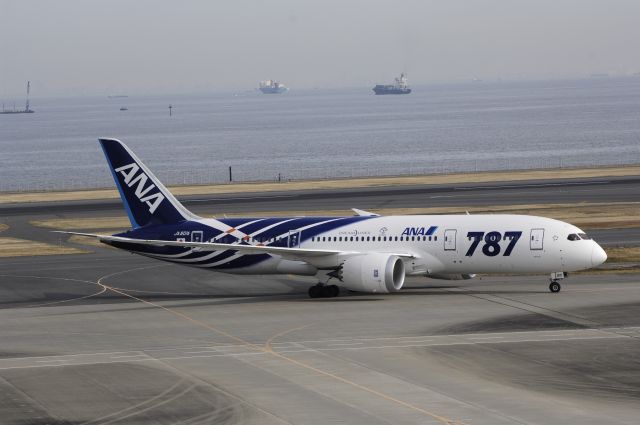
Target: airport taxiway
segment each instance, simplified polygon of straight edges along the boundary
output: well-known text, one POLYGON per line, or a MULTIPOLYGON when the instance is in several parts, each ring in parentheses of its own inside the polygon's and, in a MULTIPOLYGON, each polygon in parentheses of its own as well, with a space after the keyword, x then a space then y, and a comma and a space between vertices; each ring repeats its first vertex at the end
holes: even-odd
MULTIPOLYGON (((409 279, 406 290, 394 295, 350 294, 332 299, 309 299, 305 293, 313 279, 290 276, 233 276, 170 265, 107 248, 92 248, 93 254, 0 258, 0 416, 2 424, 272 424, 636 424, 640 413, 640 280, 635 274, 576 275, 563 282, 562 293, 549 294, 545 276, 492 277, 463 281, 409 279)), ((399 208, 415 202, 432 205, 517 203, 546 202, 630 202, 638 183, 627 183, 624 191, 614 184, 594 183, 581 192, 562 186, 450 190, 433 194, 394 193, 311 199, 274 198, 257 204, 253 198, 221 204, 217 199, 188 205, 199 213, 291 209, 344 208, 380 208, 380 204, 395 203, 399 208)), ((10 228, 2 233, 58 243, 59 236, 28 225, 33 218, 106 215, 99 204, 79 210, 65 206, 0 213, 10 228)), ((637 230, 602 230, 614 240, 637 230)), ((107 214, 123 214, 115 205, 107 214)))

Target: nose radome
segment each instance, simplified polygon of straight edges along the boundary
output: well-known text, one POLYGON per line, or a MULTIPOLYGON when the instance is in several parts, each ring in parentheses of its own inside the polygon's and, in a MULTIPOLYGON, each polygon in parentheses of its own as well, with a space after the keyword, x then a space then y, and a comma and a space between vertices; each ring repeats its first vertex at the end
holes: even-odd
POLYGON ((597 266, 604 263, 607 259, 607 255, 603 248, 598 245, 599 244, 593 244, 595 245, 592 250, 591 261, 593 267, 597 266))

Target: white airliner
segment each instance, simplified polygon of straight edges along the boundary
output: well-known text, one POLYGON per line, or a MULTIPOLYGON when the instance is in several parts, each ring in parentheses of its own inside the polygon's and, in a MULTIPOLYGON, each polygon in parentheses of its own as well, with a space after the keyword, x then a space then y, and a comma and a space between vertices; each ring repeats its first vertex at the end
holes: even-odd
POLYGON ((356 217, 201 218, 188 211, 162 184, 125 144, 115 139, 99 139, 132 225, 131 230, 115 235, 99 235, 70 232, 64 232, 97 238, 105 244, 160 260, 236 274, 290 274, 320 277, 321 282, 308 289, 311 297, 331 297, 339 295, 339 287, 354 291, 374 293, 388 293, 402 290, 406 275, 445 279, 468 279, 479 273, 506 274, 549 274, 551 282, 549 288, 551 292, 561 291, 558 281, 572 272, 601 265, 607 258, 605 251, 580 229, 570 224, 549 218, 521 215, 428 215, 382 216, 355 209, 356 217))

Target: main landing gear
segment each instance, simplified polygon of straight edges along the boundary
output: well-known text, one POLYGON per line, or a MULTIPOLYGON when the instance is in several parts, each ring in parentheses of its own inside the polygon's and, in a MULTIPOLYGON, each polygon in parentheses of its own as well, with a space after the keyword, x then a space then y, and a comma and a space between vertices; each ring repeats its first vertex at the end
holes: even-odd
POLYGON ((326 285, 322 283, 317 284, 309 288, 308 293, 311 298, 326 298, 337 297, 339 294, 339 287, 336 285, 326 285))
POLYGON ((558 293, 561 289, 561 284, 557 281, 563 279, 568 276, 568 274, 564 272, 553 272, 555 273, 551 273, 550 280, 551 278, 551 283, 549 284, 549 288, 550 292, 554 293, 558 293))

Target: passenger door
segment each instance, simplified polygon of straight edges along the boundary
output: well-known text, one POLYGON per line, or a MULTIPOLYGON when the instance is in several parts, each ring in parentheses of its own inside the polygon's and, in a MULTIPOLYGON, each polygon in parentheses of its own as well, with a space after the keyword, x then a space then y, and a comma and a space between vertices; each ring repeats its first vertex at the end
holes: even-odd
POLYGON ((455 229, 446 229, 444 233, 444 250, 447 251, 455 251, 456 249, 456 244, 457 230, 455 229))
POLYGON ((289 241, 288 247, 291 248, 295 248, 299 247, 300 237, 300 231, 291 231, 289 232, 288 243, 289 241))
POLYGON ((203 242, 203 231, 192 231, 191 234, 191 242, 203 242))
POLYGON ((544 229, 532 229, 530 235, 530 249, 533 250, 543 250, 544 246, 544 229))

